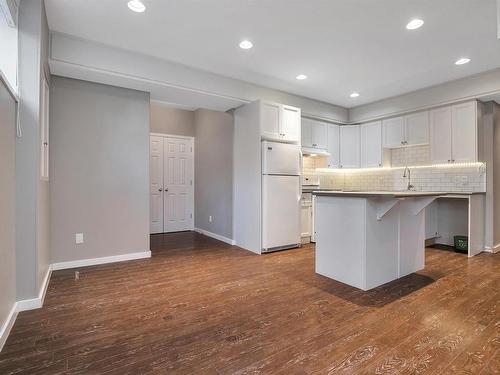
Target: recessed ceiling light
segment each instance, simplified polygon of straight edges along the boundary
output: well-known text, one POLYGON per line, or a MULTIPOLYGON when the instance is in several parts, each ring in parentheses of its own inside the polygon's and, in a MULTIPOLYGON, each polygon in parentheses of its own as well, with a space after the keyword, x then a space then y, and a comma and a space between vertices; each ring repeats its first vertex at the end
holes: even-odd
POLYGON ((135 12, 141 13, 145 11, 146 8, 144 4, 139 0, 132 0, 127 3, 129 9, 135 12))
POLYGON ((301 74, 300 74, 296 76, 296 79, 299 80, 303 80, 307 79, 307 75, 301 74))
POLYGON ((239 47, 243 49, 251 49, 253 47, 253 43, 247 40, 244 40, 240 42, 239 47))
POLYGON ((350 97, 353 98, 359 97, 360 94, 356 92, 354 92, 350 94, 350 97))
POLYGON ((457 65, 461 65, 469 63, 472 60, 469 58, 463 57, 465 58, 461 58, 459 59, 454 63, 457 65))
POLYGON ((406 26, 406 28, 409 30, 414 30, 420 28, 424 23, 424 21, 420 19, 412 19, 406 26))

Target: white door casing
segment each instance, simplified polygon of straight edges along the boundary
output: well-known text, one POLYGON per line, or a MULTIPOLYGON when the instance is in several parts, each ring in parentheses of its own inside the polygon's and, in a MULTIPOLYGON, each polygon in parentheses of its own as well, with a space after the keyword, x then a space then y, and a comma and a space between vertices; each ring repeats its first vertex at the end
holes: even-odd
POLYGON ((191 230, 194 228, 193 213, 193 207, 194 203, 193 194, 193 140, 185 138, 164 137, 164 166, 163 171, 164 187, 164 232, 169 232, 191 230))
POLYGON ((163 233, 163 154, 163 137, 159 136, 151 136, 150 139, 150 233, 163 233))

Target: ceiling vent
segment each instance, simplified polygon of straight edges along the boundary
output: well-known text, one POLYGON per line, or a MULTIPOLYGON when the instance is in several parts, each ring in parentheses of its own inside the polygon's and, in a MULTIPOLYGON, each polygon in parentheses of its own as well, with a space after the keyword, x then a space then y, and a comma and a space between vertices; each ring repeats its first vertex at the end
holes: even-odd
POLYGON ((18 13, 18 4, 19 0, 0 0, 0 13, 4 16, 6 20, 8 25, 11 27, 17 27, 18 13))

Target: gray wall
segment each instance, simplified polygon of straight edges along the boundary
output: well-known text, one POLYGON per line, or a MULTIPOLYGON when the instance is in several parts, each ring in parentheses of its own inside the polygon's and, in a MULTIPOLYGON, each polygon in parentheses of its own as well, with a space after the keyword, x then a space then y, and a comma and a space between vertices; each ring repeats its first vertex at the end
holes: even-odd
POLYGON ((232 187, 233 180, 232 175, 233 143, 234 122, 232 114, 204 109, 198 109, 195 113, 195 227, 232 239, 232 187), (212 214, 212 223, 207 219, 212 214))
POLYGON ((149 251, 149 94, 137 91, 53 76, 51 88, 50 118, 51 222, 51 259, 53 263, 149 251), (84 233, 84 244, 75 245, 75 233, 84 233))
POLYGON ((151 102, 150 111, 151 122, 150 127, 151 132, 175 135, 194 137, 195 133, 194 122, 194 111, 190 111, 171 107, 155 102, 151 102))
POLYGON ((22 130, 22 137, 17 139, 16 146, 16 206, 17 290, 17 296, 18 300, 33 298, 39 295, 41 283, 48 270, 49 239, 48 226, 49 188, 48 183, 41 181, 39 177, 40 169, 39 133, 40 117, 40 92, 42 88, 42 76, 48 69, 47 61, 48 51, 48 31, 43 0, 20 1, 18 30, 19 40, 19 91, 21 95, 19 117, 22 130))
POLYGON ((16 124, 15 121, 16 103, 0 79, 0 191, 0 240, 1 238, 0 250, 0 331, 2 329, 10 312, 16 301, 16 269, 15 226, 15 131, 16 124))
POLYGON ((427 88, 360 106, 349 109, 349 122, 365 122, 376 118, 392 116, 407 112, 415 111, 427 107, 443 105, 462 100, 475 99, 479 97, 486 97, 499 90, 500 84, 500 69, 441 84, 436 86, 427 88))

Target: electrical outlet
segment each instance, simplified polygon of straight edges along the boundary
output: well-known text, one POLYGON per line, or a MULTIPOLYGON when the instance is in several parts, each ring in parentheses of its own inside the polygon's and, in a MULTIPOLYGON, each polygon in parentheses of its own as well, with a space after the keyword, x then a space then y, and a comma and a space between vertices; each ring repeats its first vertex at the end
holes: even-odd
POLYGON ((75 240, 76 244, 82 244, 84 242, 83 233, 76 233, 75 236, 75 240))
POLYGON ((210 214, 208 220, 211 224, 212 220, 212 216, 210 214))

